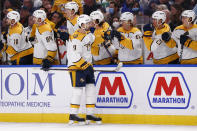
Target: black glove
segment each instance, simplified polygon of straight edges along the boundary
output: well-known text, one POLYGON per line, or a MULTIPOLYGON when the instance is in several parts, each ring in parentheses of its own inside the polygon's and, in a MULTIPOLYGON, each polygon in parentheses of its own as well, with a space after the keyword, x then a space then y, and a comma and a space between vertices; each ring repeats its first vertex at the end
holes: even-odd
POLYGON ((149 31, 154 31, 154 29, 152 25, 153 24, 147 24, 143 26, 143 28, 144 32, 149 31))
POLYGON ((7 41, 7 32, 3 34, 3 38, 7 41))
POLYGON ((116 37, 120 42, 122 40, 122 36, 121 33, 115 30, 112 30, 111 33, 111 38, 112 38, 116 37))
POLYGON ((109 41, 107 40, 112 40, 111 33, 110 31, 106 31, 108 32, 104 32, 104 38, 103 36, 104 40, 109 41))
POLYGON ((112 58, 111 60, 111 64, 117 64, 118 62, 118 58, 112 58))
POLYGON ((190 38, 186 35, 181 35, 180 38, 180 44, 182 45, 186 44, 184 43, 190 38))
POLYGON ((43 67, 41 69, 45 71, 48 71, 51 66, 51 62, 47 59, 43 59, 42 62, 41 66, 43 67))
POLYGON ((145 24, 143 28, 144 32, 144 36, 148 37, 152 37, 152 36, 154 29, 152 25, 153 24, 146 24, 146 26, 145 24))
POLYGON ((4 45, 2 41, 0 41, 0 51, 3 49, 4 45))
POLYGON ((29 40, 31 42, 35 40, 35 37, 30 37, 29 40))
POLYGON ((164 32, 161 37, 163 38, 161 39, 165 42, 168 42, 171 38, 171 34, 168 32, 164 32))
POLYGON ((91 27, 90 30, 91 33, 94 33, 95 29, 94 27, 91 27))
POLYGON ((58 32, 60 36, 60 40, 61 38, 64 42, 65 41, 69 39, 69 34, 67 32, 63 32, 59 31, 58 32))

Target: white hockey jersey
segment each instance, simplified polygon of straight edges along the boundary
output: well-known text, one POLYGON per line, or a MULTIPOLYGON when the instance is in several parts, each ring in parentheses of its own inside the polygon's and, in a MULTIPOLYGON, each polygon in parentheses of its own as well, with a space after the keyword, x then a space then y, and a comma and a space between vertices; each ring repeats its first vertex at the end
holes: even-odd
POLYGON ((119 61, 124 63, 125 64, 141 64, 143 63, 142 50, 142 35, 141 31, 138 28, 134 27, 130 29, 132 30, 126 31, 121 27, 116 31, 119 31, 125 38, 130 39, 126 41, 122 40, 120 43, 117 38, 114 38, 113 43, 113 44, 118 51, 118 59, 119 61))
POLYGON ((176 27, 174 31, 173 30, 172 38, 174 41, 175 39, 175 41, 178 46, 178 52, 179 56, 180 56, 182 52, 181 64, 197 64, 197 24, 193 24, 193 25, 190 29, 186 29, 183 25, 176 27), (181 48, 180 40, 180 36, 184 34, 186 34, 190 38, 183 47, 183 51, 181 48))
POLYGON ((68 62, 68 67, 71 69, 82 69, 81 66, 85 64, 83 63, 92 63, 92 57, 91 50, 91 46, 95 39, 95 37, 91 32, 83 33, 82 33, 77 30, 71 37, 69 42, 67 46, 68 46, 67 54, 68 62))
POLYGON ((68 19, 67 21, 67 25, 68 33, 71 35, 77 30, 79 29, 77 22, 77 20, 79 16, 77 14, 74 19, 70 20, 72 19, 68 19))
POLYGON ((19 59, 27 55, 29 55, 33 53, 33 49, 31 44, 29 43, 28 42, 25 31, 24 30, 23 25, 18 22, 14 27, 9 27, 8 32, 7 38, 7 42, 8 48, 7 46, 6 52, 10 58, 11 61, 16 60, 17 60, 17 64, 19 64, 19 59))
POLYGON ((169 25, 165 24, 164 23, 164 28, 160 29, 160 30, 158 29, 154 30, 152 37, 147 37, 145 36, 143 37, 145 45, 146 45, 147 49, 153 53, 153 60, 154 64, 166 64, 170 63, 170 62, 175 60, 178 59, 177 49, 176 46, 171 48, 161 39, 161 35, 165 32, 170 32, 170 28, 169 25))
MULTIPOLYGON (((34 54, 33 63, 36 64, 41 64, 43 59, 49 56, 52 58, 56 58, 57 60, 57 46, 54 39, 54 35, 53 31, 51 27, 48 23, 44 23, 46 24, 37 27, 36 30, 36 40, 34 41, 37 41, 34 46, 34 54)), ((55 64, 57 64, 56 62, 55 64)))

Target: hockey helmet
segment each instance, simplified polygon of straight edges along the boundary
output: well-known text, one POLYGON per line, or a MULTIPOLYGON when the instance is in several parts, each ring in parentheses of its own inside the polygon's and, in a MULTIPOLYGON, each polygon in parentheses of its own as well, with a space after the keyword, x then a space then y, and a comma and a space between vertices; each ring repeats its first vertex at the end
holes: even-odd
POLYGON ((46 18, 46 14, 44 10, 37 10, 33 12, 33 16, 36 18, 41 18, 41 22, 45 20, 46 18))
POLYGON ((194 21, 196 16, 194 11, 192 10, 186 10, 182 12, 181 17, 186 17, 191 18, 191 21, 189 22, 193 22, 194 21))
POLYGON ((161 11, 157 11, 152 14, 152 19, 156 19, 157 21, 162 20, 162 23, 164 23, 166 19, 166 15, 165 12, 161 11))
POLYGON ((102 12, 100 11, 93 11, 90 15, 91 19, 95 20, 99 20, 97 21, 100 23, 104 20, 104 16, 102 12))
POLYGON ((122 21, 126 21, 131 20, 132 24, 134 20, 134 17, 132 13, 130 12, 125 12, 121 14, 120 19, 122 21))
POLYGON ((20 14, 16 11, 10 11, 9 13, 8 11, 7 17, 8 19, 13 20, 14 19, 15 20, 14 24, 18 22, 19 22, 20 18, 20 14))
POLYGON ((64 8, 67 9, 74 10, 76 14, 78 12, 79 8, 78 4, 75 2, 69 2, 65 4, 64 8))
POLYGON ((83 14, 79 16, 77 20, 77 23, 80 28, 82 25, 82 24, 86 24, 92 21, 90 17, 91 16, 85 15, 87 14, 83 14))

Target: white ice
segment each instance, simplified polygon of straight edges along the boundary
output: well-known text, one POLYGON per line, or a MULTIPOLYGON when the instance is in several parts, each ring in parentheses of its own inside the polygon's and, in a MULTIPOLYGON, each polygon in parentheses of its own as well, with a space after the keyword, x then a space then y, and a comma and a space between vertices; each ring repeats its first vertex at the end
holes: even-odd
POLYGON ((80 126, 78 125, 73 125, 71 126, 65 123, 14 123, 0 122, 0 131, 197 131, 197 126, 184 126, 166 125, 145 125, 127 124, 110 124, 94 125, 96 124, 80 126))

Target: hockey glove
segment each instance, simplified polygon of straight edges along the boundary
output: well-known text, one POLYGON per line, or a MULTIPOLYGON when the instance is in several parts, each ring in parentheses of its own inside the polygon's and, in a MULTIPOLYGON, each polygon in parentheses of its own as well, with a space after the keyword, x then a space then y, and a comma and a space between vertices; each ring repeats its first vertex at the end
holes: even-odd
POLYGON ((69 39, 69 34, 67 32, 63 32, 59 31, 58 32, 60 36, 60 40, 61 38, 64 42, 65 41, 69 39))
POLYGON ((41 63, 42 68, 41 69, 45 71, 48 71, 51 66, 51 62, 47 59, 43 59, 42 64, 41 63))
POLYGON ((153 24, 146 24, 146 26, 145 24, 143 28, 144 32, 144 36, 149 37, 151 37, 153 33, 154 29, 152 25, 153 24))
POLYGON ((35 37, 30 37, 29 40, 31 42, 35 40, 35 37))
POLYGON ((91 27, 90 30, 91 33, 94 33, 95 29, 94 27, 91 27))
POLYGON ((161 37, 163 38, 161 39, 165 42, 166 42, 170 41, 171 37, 171 34, 168 32, 164 32, 161 37))
POLYGON ((4 47, 4 45, 2 41, 0 41, 0 50, 1 52, 4 47))
POLYGON ((183 45, 184 45, 190 41, 190 38, 186 35, 181 35, 180 38, 180 44, 183 45), (188 40, 189 40, 189 41, 188 42, 188 40))
POLYGON ((112 30, 111 33, 111 38, 112 38, 116 37, 120 42, 122 40, 122 36, 121 33, 115 30, 112 30))
POLYGON ((7 33, 4 33, 3 36, 3 40, 4 38, 7 42, 7 33))

